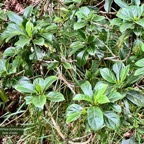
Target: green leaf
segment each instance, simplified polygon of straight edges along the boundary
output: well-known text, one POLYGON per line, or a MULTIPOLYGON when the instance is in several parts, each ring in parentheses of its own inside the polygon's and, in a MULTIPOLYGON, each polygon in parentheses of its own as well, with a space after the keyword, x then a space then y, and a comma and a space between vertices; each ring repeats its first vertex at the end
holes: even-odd
POLYGON ((128 6, 126 3, 120 0, 114 0, 114 1, 119 7, 123 8, 127 8, 128 6))
POLYGON ((103 113, 104 115, 104 121, 105 125, 109 128, 114 129, 118 128, 120 124, 120 120, 118 115, 110 111, 107 111, 103 113))
POLYGON ((72 67, 70 63, 68 62, 63 62, 62 65, 63 65, 65 69, 72 69, 72 67))
POLYGON ((143 108, 144 104, 144 95, 141 93, 137 91, 131 90, 129 91, 128 91, 126 96, 129 101, 130 99, 130 101, 138 106, 142 106, 143 108))
POLYGON ((117 105, 119 104, 114 104, 113 103, 112 108, 115 112, 120 113, 122 112, 122 110, 121 106, 117 105))
POLYGON ((119 18, 120 18, 127 21, 133 21, 133 16, 130 15, 129 9, 125 8, 124 8, 119 11, 118 12, 116 16, 119 18))
POLYGON ((7 70, 6 64, 6 60, 2 59, 0 59, 0 75, 4 72, 8 71, 7 70))
POLYGON ((35 90, 34 85, 28 82, 22 82, 24 83, 19 83, 13 87, 16 89, 16 90, 22 93, 35 93, 35 90))
POLYGON ((50 70, 54 69, 58 67, 59 63, 58 61, 54 61, 56 62, 52 62, 52 63, 48 65, 48 70, 50 70))
POLYGON ((143 75, 144 75, 144 67, 142 68, 140 68, 135 71, 134 76, 143 75))
POLYGON ((17 48, 13 47, 10 47, 8 48, 4 51, 3 56, 4 58, 9 56, 12 57, 17 53, 17 48))
POLYGON ((77 64, 80 66, 84 66, 86 64, 88 57, 88 52, 87 54, 86 50, 84 50, 78 53, 76 58, 77 60, 77 64))
POLYGON ((76 58, 77 60, 77 64, 80 66, 84 66, 86 63, 88 58, 88 54, 86 50, 84 50, 78 53, 76 58))
POLYGON ((122 82, 125 80, 129 72, 130 65, 129 65, 127 66, 126 66, 122 69, 120 74, 120 78, 122 82))
POLYGON ((122 20, 119 18, 115 18, 111 20, 110 23, 111 25, 115 25, 120 26, 122 24, 122 20))
POLYGON ((97 83, 94 89, 95 91, 93 98, 94 98, 94 103, 97 104, 97 103, 102 104, 110 102, 109 100, 104 94, 108 86, 107 84, 99 83, 97 83))
POLYGON ((105 0, 104 8, 108 14, 109 11, 110 13, 112 2, 113 4, 113 0, 105 0))
POLYGON ((78 41, 74 42, 70 45, 70 48, 72 48, 72 51, 70 52, 70 56, 75 53, 79 50, 83 48, 85 45, 82 43, 84 42, 78 41))
POLYGON ((11 22, 15 23, 20 26, 23 20, 22 17, 21 17, 15 13, 10 11, 6 14, 8 14, 8 17, 11 22))
POLYGON ((7 95, 5 93, 3 89, 1 87, 0 90, 0 98, 3 102, 7 102, 9 100, 7 95))
POLYGON ((141 19, 137 21, 135 21, 136 23, 144 28, 144 18, 141 19))
POLYGON ((90 10, 88 7, 84 6, 85 7, 82 7, 78 10, 80 11, 77 11, 75 15, 79 18, 77 19, 86 19, 89 15, 91 11, 90 10))
POLYGON ((65 99, 63 95, 59 92, 53 91, 54 92, 49 92, 46 97, 49 98, 47 99, 54 102, 58 102, 66 100, 65 99))
POLYGON ((45 84, 45 90, 47 90, 52 84, 53 83, 57 80, 57 77, 55 76, 50 76, 46 78, 44 82, 45 84))
POLYGON ((139 67, 144 67, 144 58, 139 60, 134 64, 139 67))
POLYGON ((28 37, 24 36, 20 36, 19 39, 15 44, 16 46, 21 47, 23 48, 25 45, 29 43, 31 39, 28 37))
POLYGON ((135 74, 133 74, 129 76, 126 82, 127 85, 129 86, 140 80, 142 76, 141 75, 135 76, 133 75, 135 74))
POLYGON ((104 20, 106 18, 104 16, 100 16, 95 14, 92 19, 92 21, 97 22, 104 20))
POLYGON ((93 93, 91 84, 87 81, 85 82, 80 86, 84 94, 90 96, 92 99, 93 93))
POLYGON ((102 95, 97 95, 94 97, 95 99, 94 98, 95 102, 96 103, 102 104, 110 102, 108 98, 106 97, 108 96, 102 95))
POLYGON ((33 22, 32 24, 29 20, 26 24, 26 31, 29 37, 32 38, 33 30, 34 29, 33 22))
POLYGON ((9 24, 5 31, 3 32, 1 36, 2 40, 6 39, 6 43, 7 42, 12 38, 15 36, 22 35, 26 36, 25 32, 17 25, 12 23, 13 24, 9 24))
POLYGON ((77 104, 73 104, 69 106, 66 111, 66 118, 67 116, 66 122, 67 124, 78 119, 81 115, 82 113, 83 107, 81 107, 81 106, 77 104))
POLYGON ((91 97, 87 95, 79 94, 78 94, 74 96, 73 100, 79 100, 77 101, 82 100, 92 103, 93 102, 91 97))
POLYGON ((37 78, 33 81, 33 85, 39 89, 39 92, 43 92, 45 88, 45 82, 44 79, 41 78, 37 78), (40 86, 40 88, 38 88, 40 86), (38 85, 40 85, 38 86, 38 85))
POLYGON ((133 23, 126 22, 124 23, 120 26, 120 31, 123 32, 132 27, 133 25, 133 23))
POLYGON ((38 96, 34 96, 32 100, 32 103, 37 107, 43 109, 44 106, 46 102, 46 96, 45 95, 42 95, 38 96))
POLYGON ((28 18, 29 18, 33 10, 33 6, 31 5, 29 6, 26 8, 25 8, 23 16, 27 19, 28 18))
POLYGON ((116 79, 113 73, 107 68, 104 68, 100 70, 100 73, 103 78, 107 81, 111 83, 116 83, 116 79))
POLYGON ((139 1, 141 0, 134 0, 135 4, 138 6, 139 6, 141 2, 139 1))
POLYGON ((116 75, 117 80, 119 81, 120 77, 120 73, 123 66, 122 62, 116 62, 113 66, 113 70, 116 75))
POLYGON ((25 96, 24 98, 26 102, 27 105, 31 104, 33 100, 33 96, 25 96))
POLYGON ((77 30, 82 28, 86 26, 87 22, 86 24, 86 21, 80 21, 82 22, 78 22, 74 24, 74 30, 77 30))
POLYGON ((37 38, 39 39, 34 39, 33 42, 35 45, 43 46, 44 44, 44 39, 42 38, 37 38))
POLYGON ((52 34, 47 32, 48 33, 40 33, 41 36, 50 42, 52 42, 53 35, 52 34))
POLYGON ((87 111, 87 113, 88 123, 93 130, 97 130, 101 129, 104 123, 103 116, 103 114, 100 108, 96 107, 89 107, 87 111))
POLYGON ((123 98, 123 97, 119 92, 115 92, 107 96, 111 103, 112 101, 113 103, 123 98))

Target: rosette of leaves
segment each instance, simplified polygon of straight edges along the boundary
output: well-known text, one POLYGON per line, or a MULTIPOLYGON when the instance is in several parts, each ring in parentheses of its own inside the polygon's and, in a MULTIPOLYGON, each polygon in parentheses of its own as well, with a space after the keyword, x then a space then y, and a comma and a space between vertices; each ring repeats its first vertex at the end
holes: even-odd
POLYGON ((13 12, 9 11, 7 13, 8 17, 10 22, 0 37, 0 43, 6 42, 4 43, 6 43, 13 39, 14 43, 14 46, 18 48, 16 49, 20 49, 21 47, 21 51, 29 51, 29 58, 38 60, 41 59, 45 56, 45 51, 42 49, 51 47, 51 50, 49 51, 53 51, 52 41, 53 33, 56 32, 57 28, 56 24, 52 23, 51 24, 42 20, 39 19, 39 20, 34 16, 33 15, 33 8, 34 7, 30 6, 25 9, 23 16, 19 16, 19 15, 13 12), (27 47, 26 48, 26 49, 23 48, 27 47))
POLYGON ((29 79, 27 77, 23 77, 14 87, 16 90, 24 94, 25 96, 26 104, 32 104, 36 107, 41 108, 39 109, 43 109, 43 108, 45 104, 47 99, 48 100, 54 102, 59 102, 64 100, 64 96, 59 92, 55 91, 49 91, 48 93, 48 90, 57 79, 57 77, 55 76, 50 76, 44 79, 40 78, 36 78, 33 82, 32 84, 29 79))
MULTIPOLYGON (((142 93, 131 87, 128 86, 130 86, 134 83, 141 79, 143 75, 143 68, 141 68, 135 71, 135 74, 132 74, 129 76, 130 65, 125 66, 122 62, 116 62, 113 66, 112 68, 113 72, 108 68, 104 68, 100 70, 100 73, 104 80, 105 80, 110 84, 117 89, 120 89, 123 93, 125 97, 126 98, 138 106, 144 106, 144 97, 142 93)), ((136 62, 137 67, 138 66, 143 66, 143 59, 136 62)))
MULTIPOLYGON (((100 16, 94 13, 95 12, 91 10, 87 7, 80 7, 79 10, 75 12, 75 16, 77 17, 77 21, 74 24, 73 28, 77 33, 76 38, 77 40, 71 43, 70 48, 72 49, 70 52, 69 56, 74 55, 75 53, 77 61, 77 62, 79 66, 81 66, 85 65, 89 57, 90 56, 88 55, 93 56, 96 54, 97 56, 99 55, 98 50, 98 43, 97 38, 98 32, 100 32, 102 28, 100 27, 99 23, 101 23, 105 18, 104 16, 100 16), (94 31, 96 32, 91 32, 94 31)), ((103 53, 101 57, 98 58, 102 58, 103 57, 103 53)))
POLYGON ((66 122, 67 124, 78 119, 82 114, 85 115, 86 115, 88 123, 92 130, 98 130, 105 126, 109 127, 107 128, 115 129, 119 126, 120 122, 119 117, 113 110, 110 106, 109 108, 110 104, 113 107, 117 107, 117 111, 119 109, 121 109, 120 106, 115 103, 117 101, 123 98, 121 94, 115 91, 108 90, 108 85, 101 82, 98 82, 95 86, 93 91, 92 88, 91 84, 87 81, 80 86, 83 92, 82 94, 76 94, 73 99, 74 100, 80 101, 84 101, 89 104, 87 105, 89 106, 84 107, 78 104, 73 104, 68 107, 66 111, 66 122), (106 107, 102 107, 105 105, 107 105, 106 107))

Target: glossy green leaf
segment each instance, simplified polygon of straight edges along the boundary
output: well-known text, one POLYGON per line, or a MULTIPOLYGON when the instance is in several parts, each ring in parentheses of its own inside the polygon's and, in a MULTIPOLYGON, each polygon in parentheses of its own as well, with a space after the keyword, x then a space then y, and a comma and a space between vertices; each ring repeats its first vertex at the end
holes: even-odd
POLYGON ((0 98, 3 102, 7 102, 9 100, 8 97, 2 88, 0 88, 0 98))
POLYGON ((2 40, 6 39, 6 43, 7 42, 12 38, 15 36, 21 35, 26 36, 26 33, 22 30, 24 29, 22 29, 17 25, 13 23, 11 23, 11 25, 10 23, 4 32, 3 32, 1 36, 2 40))
POLYGON ((22 21, 23 21, 22 17, 21 17, 17 14, 11 11, 10 11, 6 14, 8 14, 8 17, 10 21, 17 24, 17 25, 21 25, 22 21))
POLYGON ((24 98, 26 102, 27 105, 31 104, 33 100, 33 96, 25 96, 24 98))
POLYGON ((93 96, 93 93, 91 84, 87 81, 85 82, 80 86, 84 94, 91 97, 93 96))
POLYGON ((111 70, 108 69, 108 68, 104 68, 100 70, 100 73, 103 78, 107 81, 111 83, 116 83, 116 79, 114 75, 111 71, 111 70))
POLYGON ((26 18, 29 18, 32 13, 33 9, 33 6, 31 5, 29 6, 26 8, 25 8, 23 16, 26 18))
POLYGON ((133 25, 133 23, 126 22, 124 23, 120 26, 120 31, 123 32, 132 27, 133 25))
POLYGON ((83 108, 79 105, 77 104, 73 104, 69 106, 66 111, 66 122, 67 124, 71 122, 76 120, 81 116, 83 108))
POLYGON ((144 67, 142 68, 140 68, 135 71, 134 76, 143 75, 144 75, 144 67))
POLYGON ((34 29, 33 22, 32 24, 29 20, 26 24, 26 31, 29 37, 32 38, 33 30, 34 29))
POLYGON ((139 60, 134 64, 139 67, 144 67, 144 58, 139 60))
POLYGON ((82 28, 86 26, 87 23, 84 21, 80 21, 82 22, 78 22, 74 24, 74 30, 77 30, 82 28))
POLYGON ((104 20, 106 18, 103 16, 98 15, 94 14, 96 15, 92 16, 92 18, 93 16, 92 21, 97 22, 104 20))
POLYGON ((84 66, 86 64, 88 57, 88 53, 84 50, 78 53, 76 58, 77 60, 77 64, 80 66, 84 66))
POLYGON ((49 98, 47 99, 54 102, 58 102, 66 100, 65 99, 63 95, 59 92, 53 91, 54 92, 49 92, 46 97, 49 98))
POLYGON ((138 106, 142 106, 143 108, 144 104, 144 95, 141 93, 137 91, 131 90, 129 91, 128 91, 126 96, 129 101, 130 99, 130 101, 138 106))
POLYGON ((72 48, 72 51, 70 52, 70 56, 75 53, 79 50, 83 48, 85 45, 82 43, 84 42, 78 41, 74 42, 70 45, 70 48, 72 48))
POLYGON ((6 60, 2 59, 0 59, 0 75, 4 72, 8 71, 7 70, 6 64, 6 60))
POLYGON ((45 90, 47 90, 52 84, 53 83, 57 80, 57 77, 55 76, 50 76, 46 78, 44 84, 45 82, 45 90))
POLYGON ((52 63, 48 65, 48 70, 50 70, 54 69, 58 67, 59 63, 58 61, 54 61, 56 62, 52 62, 52 63))
POLYGON ((22 93, 35 93, 35 90, 34 85, 28 82, 23 82, 25 83, 20 83, 19 85, 19 83, 15 86, 14 87, 16 90, 22 93))
POLYGON ((120 113, 122 112, 122 110, 121 106, 117 104, 113 104, 112 107, 112 108, 115 112, 120 113))
POLYGON ((35 106, 36 107, 43 109, 44 106, 46 102, 46 96, 45 95, 41 95, 39 96, 34 96, 32 100, 32 102, 35 106))
POLYGON ((128 6, 126 3, 120 0, 114 0, 114 1, 119 7, 123 8, 127 8, 128 6))
POLYGON ((105 125, 109 128, 114 129, 118 128, 120 124, 120 120, 118 115, 110 111, 107 111, 103 113, 104 115, 104 121, 105 125))
POLYGON ((131 85, 135 83, 135 82, 140 80, 142 76, 141 75, 135 76, 133 75, 135 74, 133 74, 129 76, 126 82, 127 85, 131 85))
POLYGON ((120 73, 123 66, 122 62, 116 62, 113 66, 113 70, 115 74, 118 81, 119 81, 120 77, 120 73))
POLYGON ((108 14, 109 11, 110 13, 111 7, 113 0, 105 0, 104 8, 108 14))
POLYGON ((97 104, 102 104, 110 102, 107 96, 103 95, 98 95, 98 93, 95 97, 94 95, 94 100, 96 104, 99 103, 97 104))
POLYGON ((16 46, 21 47, 23 48, 25 45, 29 43, 31 39, 28 37, 24 36, 20 36, 19 39, 15 44, 16 46))
POLYGON ((89 107, 87 111, 87 113, 88 123, 93 130, 97 130, 101 129, 104 123, 103 114, 100 108, 96 107, 92 106, 94 107, 89 107))
POLYGON ((9 56, 12 57, 17 53, 17 48, 13 47, 10 47, 8 48, 4 51, 3 56, 4 58, 9 56))
POLYGON ((144 18, 141 19, 137 21, 136 22, 136 23, 144 28, 144 18))
POLYGON ((63 65, 65 69, 72 69, 72 65, 68 62, 63 62, 62 65, 63 65))
POLYGON ((95 86, 94 88, 95 92, 95 94, 102 95, 104 94, 108 86, 108 85, 101 82, 98 82, 95 86))
POLYGON ((141 2, 139 1, 141 0, 134 0, 135 4, 138 6, 139 6, 141 2))
POLYGON ((124 8, 122 10, 118 11, 117 16, 116 14, 117 17, 127 21, 133 21, 133 16, 130 15, 129 10, 130 9, 124 8))
POLYGON ((82 100, 92 103, 93 102, 91 97, 87 95, 82 94, 78 94, 74 96, 73 100, 79 100, 77 101, 82 100))
POLYGON ((44 39, 42 38, 37 38, 39 39, 34 39, 33 42, 35 45, 43 46, 44 44, 44 39))
POLYGON ((130 68, 129 64, 128 66, 126 66, 121 70, 120 77, 121 81, 124 81, 126 78, 129 72, 130 68))
POLYGON ((110 99, 110 102, 114 102, 113 103, 123 98, 123 97, 119 92, 115 92, 109 95, 108 96, 109 101, 110 99))
POLYGON ((44 79, 40 78, 36 78, 33 82, 34 85, 39 92, 44 91, 45 87, 45 83, 44 79), (39 87, 39 88, 38 89, 38 87, 39 87))
POLYGON ((115 25, 120 26, 122 24, 122 20, 119 18, 115 18, 111 20, 110 23, 111 25, 115 25))

